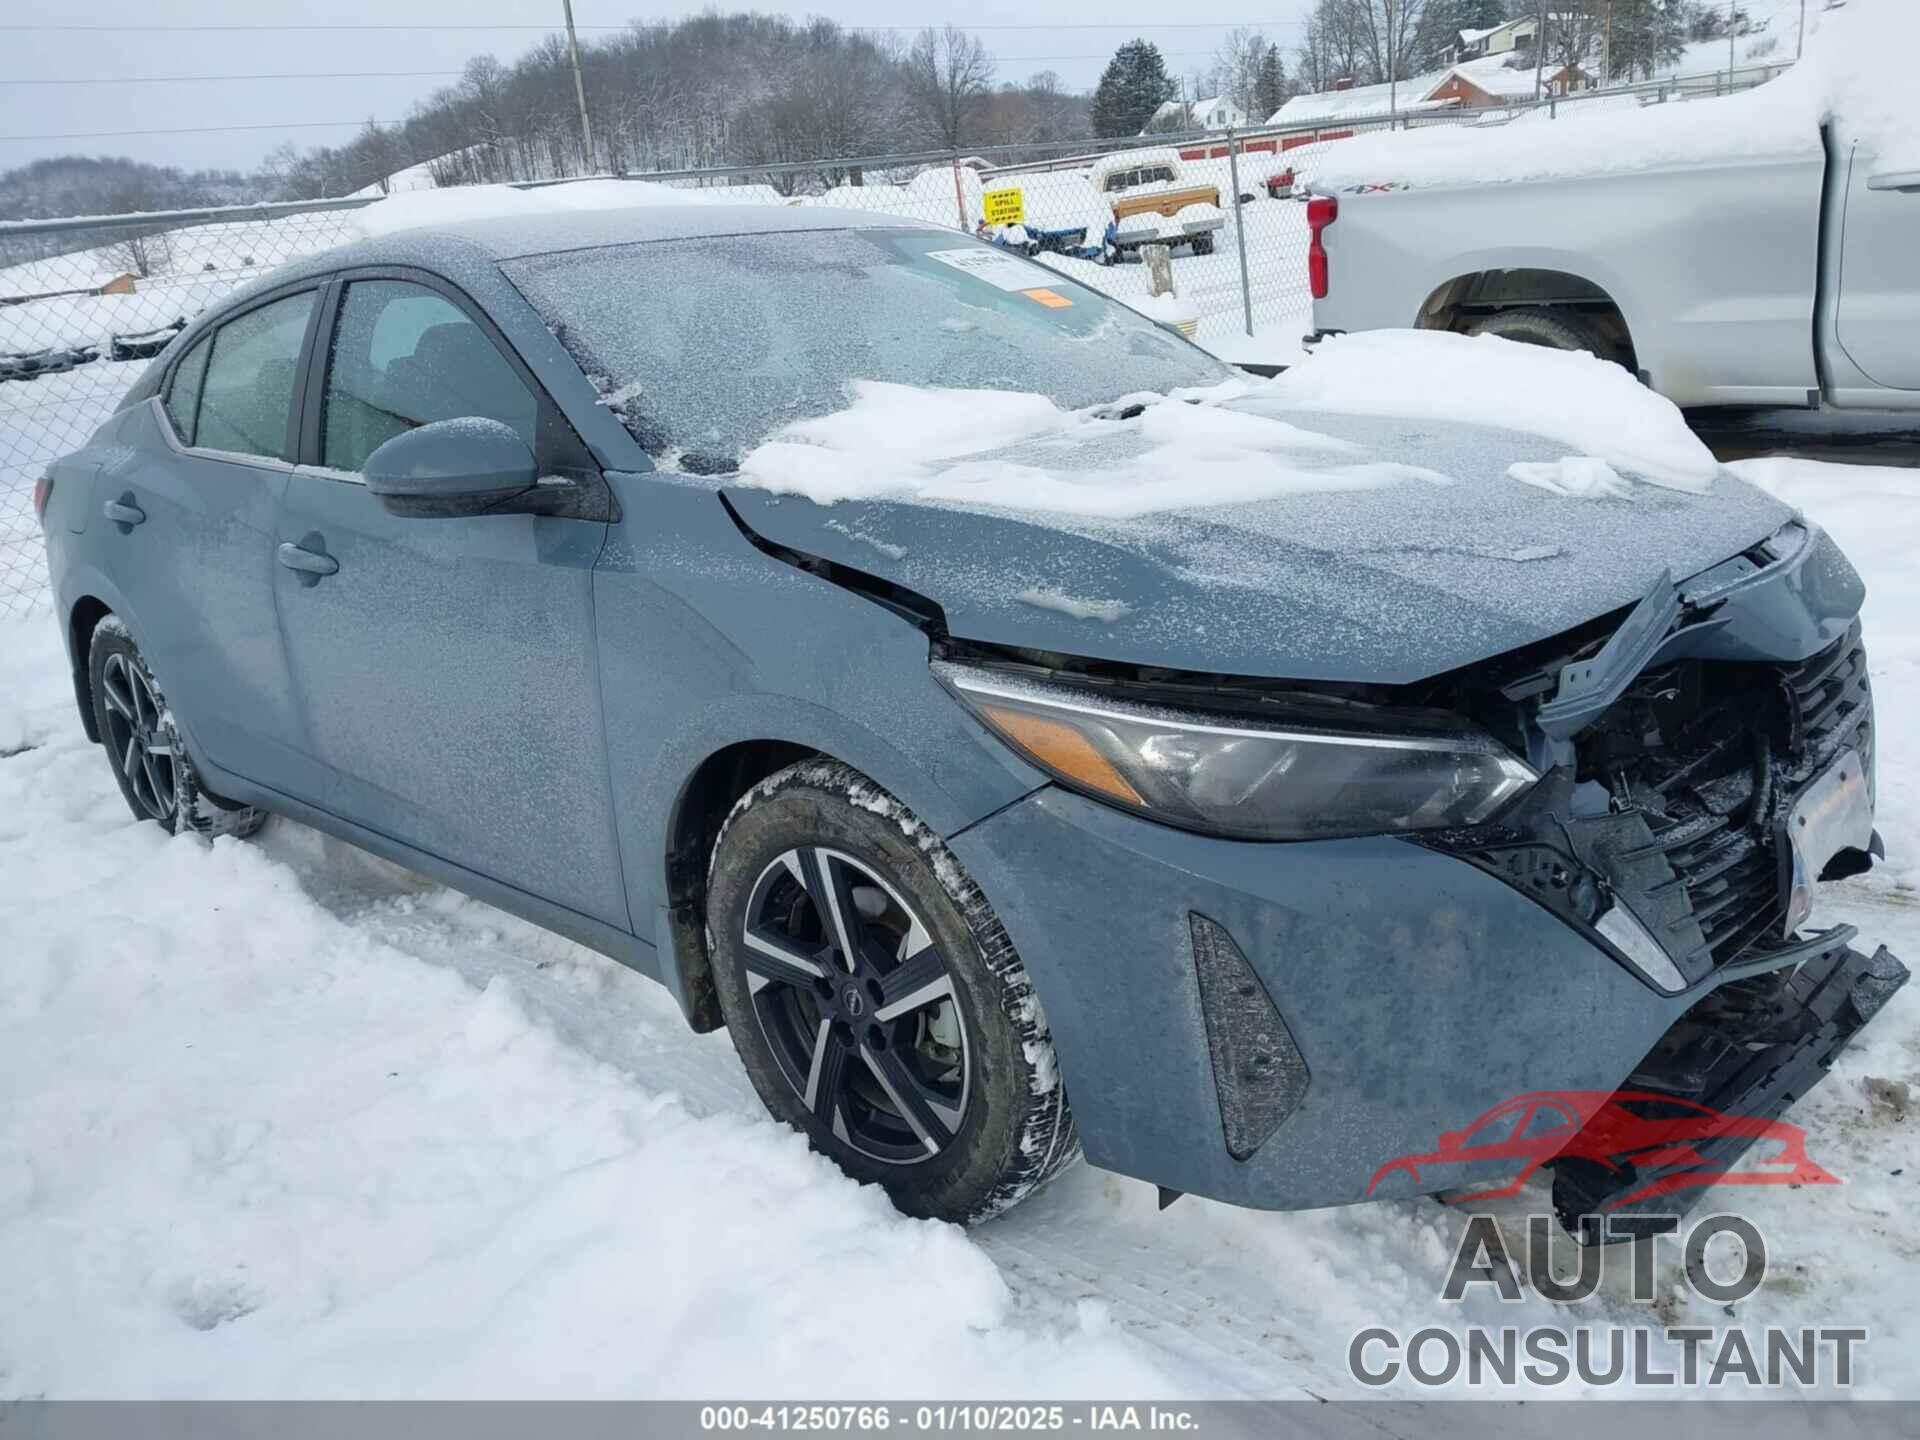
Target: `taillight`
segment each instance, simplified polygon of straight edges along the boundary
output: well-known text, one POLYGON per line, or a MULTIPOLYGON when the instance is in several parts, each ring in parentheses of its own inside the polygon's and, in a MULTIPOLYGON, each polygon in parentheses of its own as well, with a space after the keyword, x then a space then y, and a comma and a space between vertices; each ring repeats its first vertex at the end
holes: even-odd
POLYGON ((1329 292, 1329 259, 1323 243, 1324 230, 1338 219, 1339 210, 1337 197, 1315 196, 1307 203, 1307 220, 1310 232, 1310 240, 1307 254, 1310 292, 1313 299, 1325 299, 1329 292))
POLYGON ((36 480, 33 497, 33 505, 37 519, 43 524, 51 494, 53 483, 51 475, 44 474, 36 480))

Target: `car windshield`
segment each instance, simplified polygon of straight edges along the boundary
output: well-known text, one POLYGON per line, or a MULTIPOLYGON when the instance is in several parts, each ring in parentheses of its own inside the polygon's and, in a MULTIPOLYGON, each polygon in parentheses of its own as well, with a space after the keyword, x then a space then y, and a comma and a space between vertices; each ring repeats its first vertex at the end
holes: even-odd
POLYGON ((1029 260, 946 231, 851 229, 693 238, 554 253, 506 262, 503 267, 646 451, 686 470, 723 471, 782 425, 845 408, 854 381, 1037 392, 1072 410, 1134 393, 1221 382, 1231 374, 1225 366, 1136 313, 1029 260))

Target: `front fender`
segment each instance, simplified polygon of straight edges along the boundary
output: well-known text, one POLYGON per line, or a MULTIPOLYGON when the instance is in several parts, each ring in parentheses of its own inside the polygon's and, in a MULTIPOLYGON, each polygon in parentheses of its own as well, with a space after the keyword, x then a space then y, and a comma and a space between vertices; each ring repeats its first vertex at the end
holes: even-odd
POLYGON ((728 746, 750 741, 782 741, 840 758, 885 788, 939 834, 953 834, 1044 784, 1043 776, 994 739, 935 681, 929 668, 929 638, 916 625, 856 594, 762 553, 734 526, 712 485, 659 475, 612 475, 626 519, 614 526, 595 574, 596 625, 609 769, 631 917, 639 934, 653 933, 655 911, 666 902, 664 880, 669 828, 680 793, 704 760, 728 746))

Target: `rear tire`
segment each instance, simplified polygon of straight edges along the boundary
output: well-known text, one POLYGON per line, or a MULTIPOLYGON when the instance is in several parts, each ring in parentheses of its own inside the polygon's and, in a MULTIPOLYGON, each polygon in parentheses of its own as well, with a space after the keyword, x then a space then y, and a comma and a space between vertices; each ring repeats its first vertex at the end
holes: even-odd
POLYGON ((1475 322, 1467 333, 1478 335, 1494 335, 1517 342, 1570 351, 1583 351, 1608 360, 1614 359, 1613 348, 1598 331, 1575 312, 1541 307, 1526 307, 1499 311, 1475 322))
POLYGON ((1195 256, 1202 256, 1211 255, 1214 251, 1214 238, 1211 234, 1192 237, 1190 243, 1191 253, 1195 256))
POLYGON ((88 670, 96 724, 120 790, 136 819, 153 821, 172 835, 187 832, 243 838, 259 831, 267 812, 225 800, 208 789, 197 774, 156 678, 123 623, 111 614, 101 619, 90 636, 88 670))
POLYGON ((824 758, 797 763, 756 786, 733 808, 716 842, 709 873, 707 920, 716 992, 734 1044, 764 1104, 856 1180, 880 1184, 902 1212, 966 1224, 991 1218, 1036 1190, 1079 1153, 1043 1013, 1019 957, 984 897, 935 834, 883 790, 849 767, 824 758))

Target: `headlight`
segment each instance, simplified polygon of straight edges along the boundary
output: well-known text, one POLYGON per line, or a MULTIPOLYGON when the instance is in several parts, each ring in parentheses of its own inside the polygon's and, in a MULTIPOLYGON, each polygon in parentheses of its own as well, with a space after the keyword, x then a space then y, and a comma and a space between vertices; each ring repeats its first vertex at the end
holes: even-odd
POLYGON ((1174 826, 1216 834, 1267 840, 1294 840, 1445 828, 1482 823, 1540 777, 1490 736, 1461 724, 1414 733, 1283 727, 1164 709, 1082 690, 941 662, 934 673, 971 711, 1021 754, 1075 790, 1174 826))

